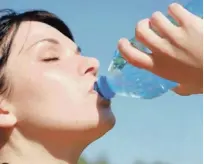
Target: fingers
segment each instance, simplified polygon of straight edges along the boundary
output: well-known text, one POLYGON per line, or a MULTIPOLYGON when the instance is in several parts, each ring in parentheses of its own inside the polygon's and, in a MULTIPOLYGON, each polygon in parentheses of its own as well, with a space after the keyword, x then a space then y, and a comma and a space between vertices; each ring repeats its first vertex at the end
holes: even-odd
POLYGON ((164 38, 170 42, 168 43, 173 43, 175 45, 179 47, 183 45, 184 37, 184 30, 182 28, 178 27, 175 25, 169 20, 171 18, 168 18, 165 16, 160 12, 156 12, 154 13, 153 13, 151 18, 150 19, 150 23, 153 28, 156 29, 160 36, 164 38))
POLYGON ((156 30, 159 34, 161 36, 168 39, 169 37, 172 40, 177 39, 175 38, 174 37, 176 33, 177 35, 178 31, 178 27, 176 26, 160 12, 159 11, 154 13, 153 13, 151 18, 150 19, 150 24, 153 29, 157 29, 156 30))
POLYGON ((132 46, 130 42, 126 39, 120 39, 118 44, 118 48, 121 53, 121 54, 125 59, 126 60, 131 64, 137 67, 143 68, 146 69, 151 69, 153 66, 153 60, 150 55, 143 53, 145 52, 140 51, 132 46))
POLYGON ((142 43, 146 46, 153 52, 160 52, 165 53, 169 51, 170 43, 169 45, 168 41, 162 38, 153 31, 150 26, 150 21, 149 19, 145 19, 141 21, 137 24, 136 31, 136 40, 140 41, 142 43))
MULTIPOLYGON (((136 40, 140 42, 150 49, 155 54, 161 55, 172 54, 172 48, 169 42, 166 40, 157 35, 150 27, 149 19, 144 19, 137 24, 136 31, 136 40)), ((154 60, 152 55, 149 55, 133 47, 127 39, 121 39, 119 42, 118 46, 119 50, 124 58, 131 64, 137 67, 143 68, 148 70, 152 71, 154 64, 154 60)))
POLYGON ((178 3, 174 3, 170 5, 169 6, 168 12, 171 17, 172 15, 172 19, 173 17, 181 26, 185 26, 190 24, 188 23, 192 22, 188 20, 191 19, 193 16, 193 14, 179 4, 178 3))

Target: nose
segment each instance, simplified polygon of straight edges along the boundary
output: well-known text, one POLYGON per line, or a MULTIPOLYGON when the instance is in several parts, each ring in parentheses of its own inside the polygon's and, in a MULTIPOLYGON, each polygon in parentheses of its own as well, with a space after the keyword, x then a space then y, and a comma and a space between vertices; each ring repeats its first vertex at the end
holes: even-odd
POLYGON ((89 58, 87 57, 83 63, 84 63, 82 69, 81 68, 81 73, 84 75, 90 74, 95 76, 97 75, 100 63, 99 62, 96 58, 89 58))

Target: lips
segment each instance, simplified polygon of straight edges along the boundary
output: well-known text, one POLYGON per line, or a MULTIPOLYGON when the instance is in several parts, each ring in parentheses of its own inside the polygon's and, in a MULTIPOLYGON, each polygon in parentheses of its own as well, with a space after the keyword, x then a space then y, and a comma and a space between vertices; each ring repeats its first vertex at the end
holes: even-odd
POLYGON ((97 104, 101 107, 105 108, 109 108, 111 104, 111 101, 109 100, 104 99, 95 89, 95 82, 97 81, 94 81, 94 84, 93 82, 90 88, 90 93, 94 93, 97 94, 98 98, 97 99, 97 104))

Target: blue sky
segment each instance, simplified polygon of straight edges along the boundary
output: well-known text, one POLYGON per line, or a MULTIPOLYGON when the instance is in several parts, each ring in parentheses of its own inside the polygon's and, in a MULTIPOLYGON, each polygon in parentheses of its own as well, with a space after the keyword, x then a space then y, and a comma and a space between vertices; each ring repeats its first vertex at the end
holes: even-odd
MULTIPOLYGON (((202 164, 202 96, 198 95, 186 97, 181 97, 169 92, 163 96, 149 101, 123 97, 116 97, 113 101, 113 110, 117 119, 116 127, 110 132, 87 148, 83 155, 92 160, 102 155, 106 155, 113 164, 131 164, 134 160, 139 159, 149 162, 157 160, 168 162, 172 164, 202 164)), ((87 1, 77 0, 60 0, 56 1, 52 0, 1 0, 1 8, 13 8, 21 11, 25 9, 45 9, 55 13, 65 21, 71 29, 77 42, 82 48, 84 55, 91 56, 98 58, 101 64, 100 73, 104 74, 107 70, 109 63, 117 45, 117 41, 122 37, 126 37, 131 38, 134 34, 134 29, 137 22, 141 19, 150 16, 152 12, 159 10, 166 13, 167 6, 174 0, 105 0, 101 1, 91 0, 87 1)), ((185 4, 191 0, 179 0, 180 4, 185 4)))

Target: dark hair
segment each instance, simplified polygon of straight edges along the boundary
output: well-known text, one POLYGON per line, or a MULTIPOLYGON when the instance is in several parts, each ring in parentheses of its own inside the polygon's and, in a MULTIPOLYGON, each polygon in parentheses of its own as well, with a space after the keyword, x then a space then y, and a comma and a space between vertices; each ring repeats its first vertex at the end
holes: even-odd
POLYGON ((0 95, 1 95, 5 94, 7 97, 10 92, 10 88, 8 86, 8 79, 7 79, 4 71, 3 70, 7 62, 10 52, 12 43, 15 36, 21 23, 24 21, 36 21, 40 22, 45 23, 55 28, 63 34, 73 41, 74 41, 74 39, 70 30, 65 23, 54 14, 44 10, 35 10, 27 11, 22 13, 18 13, 13 10, 9 9, 3 9, 5 10, 0 10, 0 48, 1 52, 0 57, 0 95))

